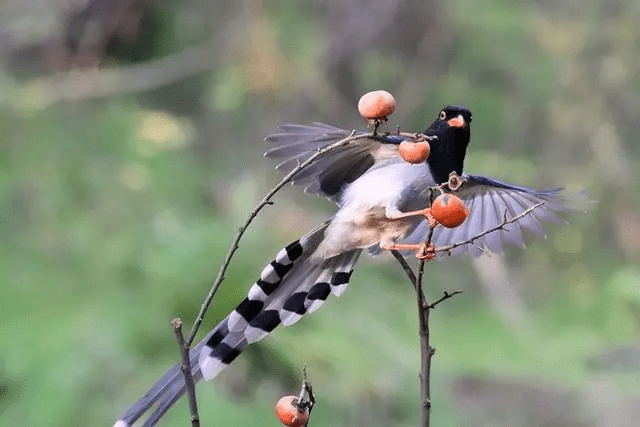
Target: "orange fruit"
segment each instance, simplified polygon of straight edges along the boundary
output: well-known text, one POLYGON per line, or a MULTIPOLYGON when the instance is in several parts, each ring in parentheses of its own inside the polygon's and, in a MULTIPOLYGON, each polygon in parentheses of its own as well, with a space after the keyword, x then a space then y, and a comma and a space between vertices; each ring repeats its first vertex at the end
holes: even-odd
POLYGON ((445 193, 438 196, 434 201, 431 208, 431 213, 438 223, 448 228, 455 228, 462 224, 470 212, 466 209, 461 199, 453 194, 445 193))
POLYGON ((369 120, 387 120, 388 116, 394 112, 396 107, 396 102, 393 96, 388 91, 381 90, 365 93, 360 99, 358 103, 358 111, 363 117, 369 120))
POLYGON ((309 412, 308 408, 302 409, 298 406, 297 397, 295 396, 285 396, 280 399, 276 405, 275 412, 277 417, 283 425, 290 427, 303 427, 309 418, 309 412))
POLYGON ((426 161, 429 156, 430 152, 430 144, 426 141, 415 142, 407 141, 402 141, 399 145, 399 153, 401 158, 406 162, 412 164, 422 163, 422 162, 426 161))

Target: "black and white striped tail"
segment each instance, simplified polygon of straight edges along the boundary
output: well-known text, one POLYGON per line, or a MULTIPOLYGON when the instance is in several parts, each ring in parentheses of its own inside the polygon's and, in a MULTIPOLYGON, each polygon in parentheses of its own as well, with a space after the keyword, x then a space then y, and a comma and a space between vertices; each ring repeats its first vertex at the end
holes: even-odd
MULTIPOLYGON (((312 312, 321 306, 331 293, 338 296, 345 290, 361 250, 357 249, 326 259, 319 259, 312 256, 324 237, 324 233, 329 223, 325 223, 280 251, 272 262, 265 267, 259 278, 250 289, 247 297, 198 344, 191 349, 190 358, 194 380, 211 380, 237 357, 248 344, 258 341, 281 324, 285 326, 293 324, 306 313, 312 312)), ((114 427, 129 427, 154 406, 153 411, 143 426, 154 426, 163 415, 184 393, 184 381, 178 363, 170 370, 137 402, 117 421, 114 427)))

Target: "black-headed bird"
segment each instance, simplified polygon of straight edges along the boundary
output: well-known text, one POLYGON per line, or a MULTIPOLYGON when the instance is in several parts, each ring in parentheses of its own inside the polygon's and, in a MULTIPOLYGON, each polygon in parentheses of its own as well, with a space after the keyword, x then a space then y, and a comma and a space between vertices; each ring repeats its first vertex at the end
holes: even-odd
MULTIPOLYGON (((485 235, 474 244, 456 247, 451 254, 471 253, 475 255, 487 250, 496 253, 502 252, 504 242, 524 246, 523 231, 544 235, 541 221, 562 221, 552 212, 567 210, 561 189, 537 190, 463 172, 463 166, 470 135, 471 112, 462 106, 445 106, 423 134, 430 138, 431 151, 427 161, 411 165, 400 158, 397 146, 406 138, 398 134, 384 134, 356 140, 322 156, 294 176, 291 183, 304 187, 305 191, 326 196, 337 204, 338 210, 330 219, 278 252, 274 260, 266 266, 244 300, 190 351, 193 379, 212 379, 236 358, 248 344, 258 341, 281 324, 287 326, 319 308, 331 293, 339 296, 345 290, 359 256, 365 248, 374 254, 386 249, 417 247, 424 240, 429 226, 424 213, 430 202, 431 188, 447 181, 451 172, 456 172, 464 182, 456 193, 469 209, 469 217, 457 228, 435 227, 431 242, 437 247, 467 240, 485 230, 498 226, 507 217, 512 217, 541 202, 545 203, 510 226, 507 232, 499 231, 485 235)), ((265 138, 272 146, 266 153, 267 157, 283 159, 275 168, 288 173, 311 156, 320 148, 349 136, 352 132, 324 124, 307 125, 282 125, 279 132, 265 138)), ((152 427, 185 391, 184 380, 177 364, 163 376, 145 395, 119 418, 116 427, 130 426, 153 407, 153 411, 144 425, 152 427)))

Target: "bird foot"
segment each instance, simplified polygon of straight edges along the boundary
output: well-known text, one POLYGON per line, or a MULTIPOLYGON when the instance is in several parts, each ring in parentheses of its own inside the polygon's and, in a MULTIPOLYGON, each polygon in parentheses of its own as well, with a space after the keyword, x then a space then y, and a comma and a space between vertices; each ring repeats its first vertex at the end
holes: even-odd
POLYGON ((416 252, 416 259, 423 261, 428 261, 432 259, 436 256, 435 246, 431 243, 421 243, 419 248, 416 252))

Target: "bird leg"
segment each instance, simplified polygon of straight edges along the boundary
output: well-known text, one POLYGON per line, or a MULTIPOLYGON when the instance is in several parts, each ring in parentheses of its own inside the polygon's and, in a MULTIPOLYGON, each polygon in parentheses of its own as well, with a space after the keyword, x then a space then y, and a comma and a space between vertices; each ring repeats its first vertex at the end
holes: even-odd
POLYGON ((436 254, 435 247, 432 243, 411 244, 399 243, 385 243, 381 242, 380 245, 381 249, 385 250, 412 251, 416 251, 416 258, 420 260, 428 261, 434 258, 436 254))
POLYGON ((414 216, 424 216, 428 222, 430 228, 434 228, 438 224, 436 220, 431 213, 431 208, 426 208, 424 209, 407 212, 400 212, 394 213, 388 216, 390 220, 394 220, 401 219, 414 216))
MULTIPOLYGON (((380 248, 384 250, 415 251, 417 259, 427 261, 435 257, 436 254, 434 245, 429 242, 418 244, 400 243, 396 243, 393 241, 380 241, 380 248)), ((428 222, 430 228, 436 227, 438 223, 432 214, 431 207, 414 211, 406 212, 401 212, 397 211, 392 213, 387 213, 387 218, 392 221, 417 216, 423 216, 428 222)))

